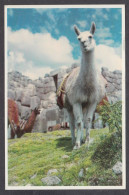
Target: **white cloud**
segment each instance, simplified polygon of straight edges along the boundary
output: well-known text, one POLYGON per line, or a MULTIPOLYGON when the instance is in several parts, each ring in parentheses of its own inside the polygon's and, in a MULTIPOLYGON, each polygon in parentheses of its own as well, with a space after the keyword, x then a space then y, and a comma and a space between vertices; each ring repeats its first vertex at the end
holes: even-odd
POLYGON ((28 30, 23 29, 16 31, 12 31, 9 27, 8 29, 8 48, 9 52, 8 63, 9 70, 15 69, 27 74, 33 75, 39 76, 40 70, 42 75, 48 71, 49 70, 55 69, 57 68, 61 68, 61 66, 68 66, 75 62, 73 58, 72 53, 73 48, 67 38, 63 36, 61 36, 58 40, 52 37, 50 33, 43 33, 45 34, 37 33, 34 34, 28 30))
POLYGON ((109 28, 99 28, 96 30, 96 34, 95 34, 97 39, 98 37, 99 39, 103 38, 103 39, 112 37, 112 35, 109 28))
POLYGON ((87 22, 84 20, 80 20, 82 21, 77 21, 77 25, 78 23, 80 27, 85 28, 87 26, 87 22))
POLYGON ((119 50, 120 50, 120 48, 118 49, 119 48, 114 48, 104 45, 99 45, 97 46, 96 47, 96 57, 97 67, 100 71, 101 69, 101 67, 106 67, 111 71, 117 70, 121 70, 122 68, 122 60, 120 56, 118 55, 116 51, 119 50))

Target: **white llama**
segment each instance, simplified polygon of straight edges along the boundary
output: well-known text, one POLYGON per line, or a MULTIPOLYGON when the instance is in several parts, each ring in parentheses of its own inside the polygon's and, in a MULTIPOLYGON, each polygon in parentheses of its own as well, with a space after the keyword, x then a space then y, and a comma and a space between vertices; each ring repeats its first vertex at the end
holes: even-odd
POLYGON ((77 35, 78 40, 80 41, 81 51, 82 52, 81 67, 78 67, 73 70, 68 78, 66 82, 65 88, 66 92, 64 103, 64 107, 67 109, 69 117, 70 128, 71 130, 72 142, 75 146, 74 145, 74 149, 78 149, 83 141, 83 134, 84 126, 86 129, 86 142, 90 143, 89 142, 90 134, 90 130, 93 114, 95 110, 97 105, 102 99, 105 95, 105 83, 103 82, 99 82, 100 80, 100 76, 95 66, 95 41, 93 38, 93 36, 95 32, 95 23, 92 23, 90 31, 80 32, 80 30, 76 27, 78 26, 74 26, 74 29, 77 35), (75 127, 77 130, 77 135, 75 140, 75 138, 75 127))

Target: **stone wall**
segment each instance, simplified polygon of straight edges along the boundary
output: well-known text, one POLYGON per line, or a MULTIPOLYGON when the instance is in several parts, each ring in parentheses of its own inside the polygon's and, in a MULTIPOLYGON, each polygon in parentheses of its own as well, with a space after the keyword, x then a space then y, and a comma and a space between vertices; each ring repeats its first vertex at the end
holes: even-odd
MULTIPOLYGON (((76 64, 72 64, 72 66, 64 70, 57 70, 53 71, 48 74, 46 74, 44 78, 40 78, 36 80, 32 80, 18 72, 9 72, 8 75, 8 98, 15 100, 18 106, 19 112, 19 117, 22 119, 27 120, 30 115, 31 111, 32 110, 36 107, 39 107, 41 110, 40 114, 37 116, 32 132, 46 132, 50 126, 53 126, 57 124, 61 124, 63 122, 68 122, 68 119, 67 114, 65 110, 60 110, 57 105, 56 102, 56 92, 63 79, 72 69, 76 67, 80 65, 76 64)), ((111 72, 106 68, 102 68, 102 74, 107 81, 108 83, 106 90, 107 90, 108 97, 110 102, 114 102, 118 100, 121 100, 122 96, 122 73, 121 71, 117 71, 111 72)), ((96 122, 95 127, 95 128, 99 128, 103 126, 102 125, 101 120, 100 122, 96 122)), ((95 121, 98 117, 98 114, 95 115, 95 121)))

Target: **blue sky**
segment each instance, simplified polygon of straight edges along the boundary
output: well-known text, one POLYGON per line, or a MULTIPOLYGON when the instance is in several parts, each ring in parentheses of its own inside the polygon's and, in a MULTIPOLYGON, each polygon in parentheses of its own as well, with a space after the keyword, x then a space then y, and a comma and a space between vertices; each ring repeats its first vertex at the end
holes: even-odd
MULTIPOLYGON (((9 70, 15 69, 23 72, 25 63, 28 64, 28 68, 39 68, 39 73, 41 68, 44 68, 44 73, 50 70, 61 67, 68 66, 68 64, 75 61, 79 61, 81 57, 80 49, 78 41, 73 29, 73 25, 75 24, 79 27, 81 31, 89 30, 92 21, 96 22, 96 32, 94 37, 99 51, 103 50, 105 45, 105 52, 107 52, 109 48, 111 54, 115 57, 121 58, 122 19, 121 14, 121 8, 61 8, 53 8, 44 9, 40 8, 36 9, 32 8, 27 9, 19 8, 7 8, 7 16, 8 36, 8 62, 9 70), (62 60, 57 58, 59 55, 62 56, 62 60), (17 58, 17 62, 13 59, 17 58), (53 54, 55 50, 57 53, 53 54), (42 59, 40 55, 44 56, 42 59), (24 49, 23 44, 25 47, 24 49)), ((38 70, 34 77, 38 76, 38 70)), ((117 64, 120 59, 116 59, 117 64)), ((107 54, 105 53, 105 57, 107 54)))

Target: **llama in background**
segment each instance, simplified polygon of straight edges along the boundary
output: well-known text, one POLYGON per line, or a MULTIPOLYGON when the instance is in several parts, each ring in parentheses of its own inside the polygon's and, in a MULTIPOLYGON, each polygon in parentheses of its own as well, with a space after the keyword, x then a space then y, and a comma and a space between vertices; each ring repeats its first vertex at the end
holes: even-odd
POLYGON ((14 100, 8 99, 8 124, 10 125, 11 129, 11 136, 9 136, 13 139, 16 135, 19 139, 24 133, 30 133, 32 130, 37 114, 41 113, 40 112, 39 109, 35 108, 32 112, 30 116, 27 121, 23 120, 20 120, 19 122, 18 108, 16 102, 14 100))
POLYGON ((90 129, 94 111, 95 111, 97 104, 104 98, 106 93, 105 88, 105 83, 101 81, 101 77, 99 72, 97 70, 96 72, 95 59, 95 41, 93 38, 93 36, 95 32, 95 23, 92 23, 90 31, 80 32, 80 30, 76 27, 78 26, 74 26, 74 29, 77 35, 77 37, 80 42, 81 52, 82 52, 81 67, 78 67, 73 70, 67 80, 65 86, 66 93, 65 94, 64 107, 67 109, 68 113, 72 139, 72 143, 75 144, 74 149, 78 149, 83 141, 83 132, 84 126, 86 129, 86 142, 89 142, 90 136, 90 129), (75 126, 77 130, 77 136, 75 141, 75 139, 75 126))

